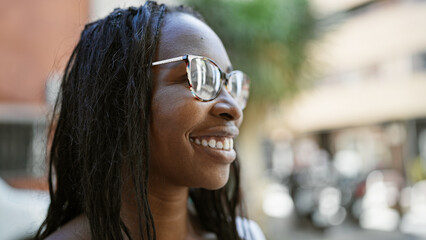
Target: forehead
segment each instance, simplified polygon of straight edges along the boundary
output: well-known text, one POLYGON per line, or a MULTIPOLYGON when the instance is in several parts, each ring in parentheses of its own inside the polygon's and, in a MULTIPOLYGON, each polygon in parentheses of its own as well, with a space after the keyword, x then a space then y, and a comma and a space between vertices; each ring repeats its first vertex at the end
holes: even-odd
POLYGON ((184 13, 179 13, 168 13, 165 17, 161 31, 155 61, 181 56, 189 54, 203 56, 207 57, 213 60, 224 70, 230 68, 231 64, 225 49, 220 39, 212 29, 203 22, 191 15, 184 13))

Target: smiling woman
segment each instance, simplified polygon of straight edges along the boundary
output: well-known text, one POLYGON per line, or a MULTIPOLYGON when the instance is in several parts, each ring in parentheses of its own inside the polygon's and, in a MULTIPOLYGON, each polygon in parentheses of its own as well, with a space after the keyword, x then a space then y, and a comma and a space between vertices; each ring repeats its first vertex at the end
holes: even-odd
POLYGON ((255 223, 244 218, 239 182, 239 166, 233 142, 238 135, 248 94, 249 81, 241 71, 233 71, 226 50, 218 37, 201 19, 197 14, 183 7, 171 8, 149 1, 141 8, 117 9, 105 18, 87 25, 67 65, 55 109, 51 130, 54 135, 50 152, 49 178, 51 201, 48 214, 35 239, 235 239, 265 239, 255 223))

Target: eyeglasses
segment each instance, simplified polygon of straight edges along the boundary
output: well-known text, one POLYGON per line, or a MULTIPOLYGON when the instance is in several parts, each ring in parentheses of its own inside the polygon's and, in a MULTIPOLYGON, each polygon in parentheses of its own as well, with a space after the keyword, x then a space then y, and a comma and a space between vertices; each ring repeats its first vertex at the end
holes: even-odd
POLYGON ((192 55, 187 55, 154 62, 153 66, 175 62, 183 60, 186 64, 187 73, 189 86, 192 93, 195 98, 201 101, 210 101, 216 98, 219 94, 223 84, 230 94, 237 102, 242 109, 244 109, 246 105, 249 93, 249 79, 243 72, 236 70, 229 73, 223 72, 213 60, 205 57, 192 55))

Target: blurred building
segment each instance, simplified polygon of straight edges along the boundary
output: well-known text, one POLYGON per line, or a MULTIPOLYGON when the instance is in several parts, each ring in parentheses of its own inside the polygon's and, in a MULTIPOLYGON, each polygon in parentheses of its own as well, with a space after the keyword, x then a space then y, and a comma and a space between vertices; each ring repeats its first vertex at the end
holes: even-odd
POLYGON ((0 213, 0 239, 29 239, 39 227, 45 216, 49 202, 49 194, 45 191, 38 190, 47 190, 45 156, 48 115, 56 97, 63 69, 88 17, 89 4, 88 0, 72 1, 57 1, 35 0, 33 1, 3 1, 1 5, 0 24, 0 213))
MULTIPOLYGON (((426 1, 412 0, 353 0, 349 1, 313 0, 311 5, 319 18, 319 38, 310 46, 309 55, 314 67, 311 74, 314 78, 313 86, 301 92, 291 101, 282 104, 282 113, 270 120, 272 152, 268 166, 281 176, 288 176, 285 181, 295 202, 295 209, 303 216, 305 210, 310 212, 308 218, 320 227, 337 225, 338 208, 334 208, 335 216, 327 216, 331 211, 322 211, 323 215, 319 218, 324 200, 334 199, 337 205, 345 207, 345 217, 351 216, 364 228, 392 231, 401 230, 408 233, 419 234, 426 237, 426 221, 414 222, 405 216, 413 213, 413 196, 421 195, 421 205, 426 208, 426 193, 415 192, 426 178, 426 1), (339 190, 338 194, 330 188, 339 190), (297 205, 305 202, 304 206, 297 205), (328 192, 325 196, 324 189, 328 192)), ((416 217, 426 218, 426 210, 416 217)))
MULTIPOLYGON (((290 110, 286 112, 285 121, 292 130, 298 132, 308 132, 331 129, 421 118, 426 117, 426 98, 425 94, 426 84, 426 32, 424 28, 426 21, 426 3, 422 1, 370 1, 366 4, 352 7, 344 12, 332 13, 324 18, 323 22, 328 22, 328 28, 321 30, 323 36, 311 46, 311 59, 317 66, 317 77, 315 88, 301 95, 293 104, 290 110)), ((324 1, 315 1, 319 3, 324 1)))
POLYGON ((34 1, 6 1, 2 3, 2 13, 0 17, 0 167, 0 177, 6 179, 8 183, 14 186, 28 188, 46 188, 46 185, 37 184, 33 178, 42 176, 44 172, 44 162, 47 110, 54 101, 60 77, 64 67, 84 25, 88 18, 88 1, 55 1, 38 0, 34 1))

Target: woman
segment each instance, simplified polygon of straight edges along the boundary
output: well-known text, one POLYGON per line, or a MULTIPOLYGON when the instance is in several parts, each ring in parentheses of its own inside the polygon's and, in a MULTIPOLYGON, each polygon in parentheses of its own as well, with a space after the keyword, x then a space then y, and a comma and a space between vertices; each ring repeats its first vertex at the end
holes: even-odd
POLYGON ((55 120, 54 136, 50 153, 50 171, 49 175, 51 204, 46 218, 35 239, 252 239, 258 227, 248 221, 242 221, 239 216, 244 215, 240 203, 238 162, 233 147, 233 140, 238 134, 248 93, 248 81, 242 72, 234 71, 220 39, 196 14, 182 8, 170 8, 150 2, 139 8, 117 9, 107 17, 86 26, 65 70, 60 96, 55 108, 59 113, 55 120))

